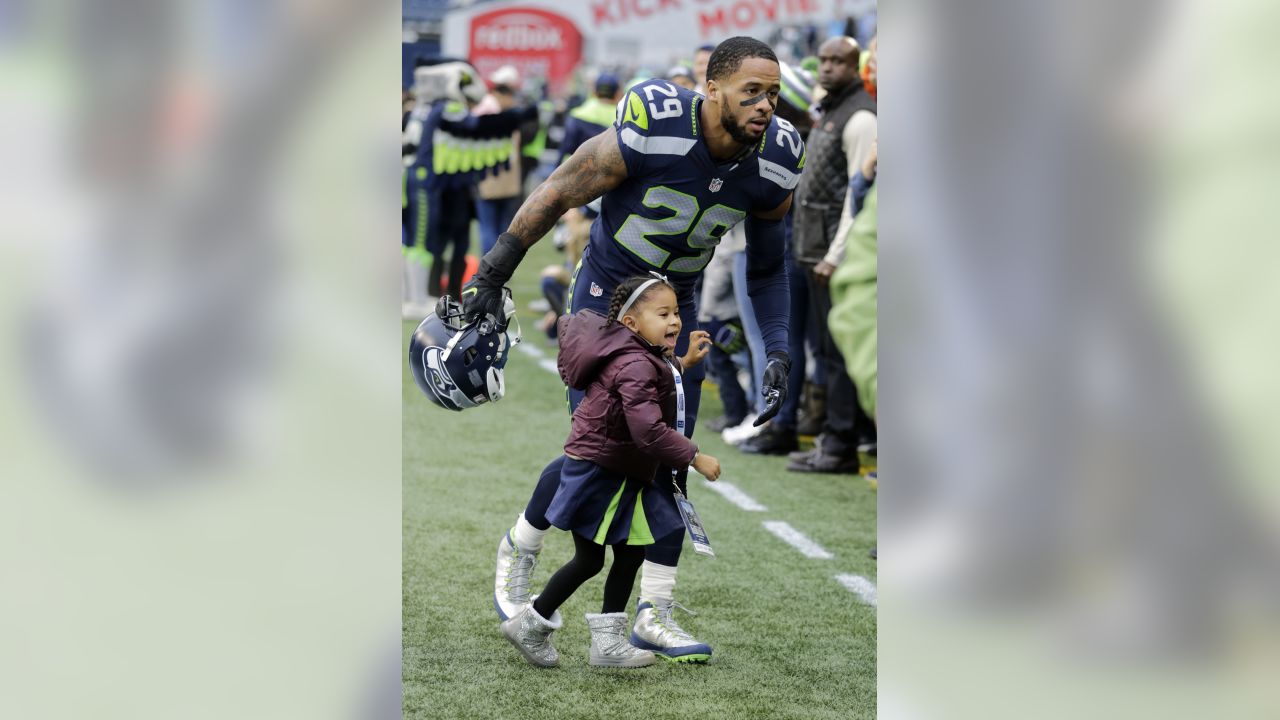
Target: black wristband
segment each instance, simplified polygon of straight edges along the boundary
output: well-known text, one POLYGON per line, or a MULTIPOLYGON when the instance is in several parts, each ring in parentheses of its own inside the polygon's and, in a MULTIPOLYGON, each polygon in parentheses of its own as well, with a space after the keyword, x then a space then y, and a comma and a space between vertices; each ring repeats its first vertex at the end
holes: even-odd
POLYGON ((527 249, 517 237, 505 231, 499 236, 495 245, 482 259, 479 267, 478 274, 483 280, 497 286, 505 285, 509 281, 527 252, 527 249))
POLYGON ((785 369, 789 372, 791 365, 791 361, 789 355, 786 351, 778 350, 767 352, 767 358, 773 360, 777 360, 782 363, 785 369))

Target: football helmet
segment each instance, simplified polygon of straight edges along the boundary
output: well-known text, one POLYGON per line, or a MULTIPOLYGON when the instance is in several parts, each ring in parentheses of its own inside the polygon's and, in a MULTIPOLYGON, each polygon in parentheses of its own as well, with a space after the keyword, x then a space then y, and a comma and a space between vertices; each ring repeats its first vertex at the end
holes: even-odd
POLYGON ((433 312, 420 323, 410 339, 409 364, 416 383, 426 397, 438 406, 457 411, 500 400, 505 392, 503 369, 508 359, 510 348, 519 342, 521 337, 518 321, 511 330, 508 325, 514 320, 515 308, 509 291, 505 290, 504 317, 500 320, 489 314, 471 323, 464 322, 462 303, 447 295, 440 298, 433 312))

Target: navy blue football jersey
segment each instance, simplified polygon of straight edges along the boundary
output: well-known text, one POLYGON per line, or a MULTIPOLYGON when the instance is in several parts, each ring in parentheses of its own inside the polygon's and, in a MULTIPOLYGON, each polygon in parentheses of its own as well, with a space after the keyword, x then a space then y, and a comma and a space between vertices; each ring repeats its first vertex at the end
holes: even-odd
POLYGON ((592 225, 587 255, 594 269, 615 284, 633 275, 655 270, 667 275, 679 287, 690 287, 709 261, 722 236, 751 213, 770 211, 783 203, 797 184, 805 159, 805 146, 793 125, 775 115, 760 142, 733 159, 719 162, 712 158, 704 140, 699 113, 704 97, 659 78, 637 84, 620 101, 614 123, 618 143, 629 177, 602 197, 600 218, 592 225))

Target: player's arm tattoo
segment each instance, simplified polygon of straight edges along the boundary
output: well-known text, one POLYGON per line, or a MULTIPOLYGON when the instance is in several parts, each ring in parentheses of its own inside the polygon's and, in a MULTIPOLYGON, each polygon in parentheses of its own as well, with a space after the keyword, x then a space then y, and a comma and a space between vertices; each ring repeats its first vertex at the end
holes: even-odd
POLYGON ((517 212, 508 231, 517 236, 527 248, 551 230, 555 223, 567 210, 583 206, 619 185, 627 176, 626 165, 617 144, 615 128, 609 128, 586 142, 530 194, 517 212))

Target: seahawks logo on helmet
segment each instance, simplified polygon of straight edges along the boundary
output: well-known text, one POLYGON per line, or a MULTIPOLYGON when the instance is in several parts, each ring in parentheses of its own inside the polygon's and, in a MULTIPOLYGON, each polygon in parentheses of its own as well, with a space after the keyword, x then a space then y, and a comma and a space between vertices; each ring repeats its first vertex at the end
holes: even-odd
POLYGON ((503 373, 510 347, 521 340, 518 321, 512 332, 507 325, 514 319, 515 308, 508 292, 502 322, 490 316, 471 323, 465 323, 461 304, 450 296, 442 297, 433 312, 416 329, 410 341, 409 360, 411 371, 421 392, 436 405, 456 411, 499 400, 505 395, 505 381, 503 373))

